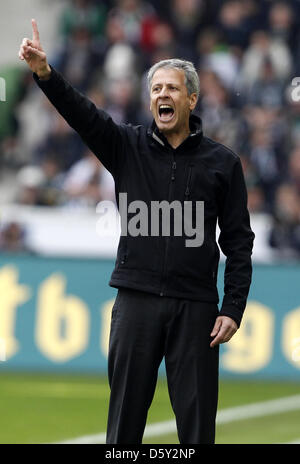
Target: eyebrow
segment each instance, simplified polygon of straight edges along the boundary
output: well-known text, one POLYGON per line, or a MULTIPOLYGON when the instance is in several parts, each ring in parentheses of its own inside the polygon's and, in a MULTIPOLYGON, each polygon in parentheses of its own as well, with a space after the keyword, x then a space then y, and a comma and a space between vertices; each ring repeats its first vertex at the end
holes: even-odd
MULTIPOLYGON (((179 83, 169 82, 165 85, 173 85, 178 86, 182 85, 179 83)), ((160 83, 154 83, 153 85, 152 83, 152 88, 156 86, 160 86, 164 84, 160 83)))

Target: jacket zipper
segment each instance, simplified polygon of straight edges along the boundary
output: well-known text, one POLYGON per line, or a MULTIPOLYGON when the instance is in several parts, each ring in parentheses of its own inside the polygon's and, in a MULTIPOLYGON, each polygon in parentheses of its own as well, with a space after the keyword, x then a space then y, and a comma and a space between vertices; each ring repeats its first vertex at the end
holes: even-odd
MULTIPOLYGON (((174 181, 175 179, 176 164, 175 160, 173 160, 172 167, 172 173, 171 180, 174 181)), ((174 155, 173 156, 174 158, 174 155)))
MULTIPOLYGON (((170 237, 166 236, 168 237, 165 237, 166 241, 164 256, 163 269, 161 281, 161 287, 160 296, 164 296, 164 282, 166 275, 166 269, 168 252, 170 237)), ((171 171, 171 180, 169 184, 169 188, 168 199, 169 203, 170 203, 172 196, 173 187, 175 179, 176 167, 177 169, 174 153, 173 151, 172 156, 173 154, 173 159, 171 171)))
POLYGON ((191 182, 192 174, 193 165, 190 165, 189 168, 187 182, 185 192, 185 198, 187 198, 190 194, 190 186, 191 182))

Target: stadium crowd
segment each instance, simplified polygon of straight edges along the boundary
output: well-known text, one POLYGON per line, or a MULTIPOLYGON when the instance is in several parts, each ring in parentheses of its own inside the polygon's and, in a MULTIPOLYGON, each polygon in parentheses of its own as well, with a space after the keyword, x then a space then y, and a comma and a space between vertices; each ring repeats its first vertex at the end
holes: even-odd
MULTIPOLYGON (((109 113, 117 123, 147 124, 152 123, 145 77, 148 69, 157 60, 176 57, 192 60, 199 71, 201 94, 197 108, 202 118, 204 131, 206 135, 228 146, 241 157, 248 191, 249 213, 269 213, 274 220, 268 242, 285 258, 300 258, 300 100, 300 95, 293 79, 300 74, 300 1, 246 0, 113 0, 70 0, 61 16, 58 28, 60 45, 48 59, 71 83, 109 113)), ((23 88, 12 116, 11 130, 0 141, 0 164, 16 171, 16 192, 13 200, 19 204, 73 207, 77 205, 95 206, 101 199, 114 199, 114 188, 111 176, 51 106, 36 87, 29 72, 24 69, 23 88)), ((22 236, 9 224, 9 229, 1 232, 0 249, 12 235, 22 236)))

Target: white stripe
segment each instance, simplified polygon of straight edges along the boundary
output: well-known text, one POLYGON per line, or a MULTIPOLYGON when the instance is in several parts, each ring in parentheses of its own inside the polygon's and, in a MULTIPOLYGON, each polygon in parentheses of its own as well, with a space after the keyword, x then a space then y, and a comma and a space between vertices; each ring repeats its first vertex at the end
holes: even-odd
POLYGON ((102 434, 88 435, 84 436, 59 442, 55 444, 98 444, 105 443, 106 435, 106 433, 100 433, 102 434))
POLYGON ((225 409, 220 411, 217 416, 217 423, 222 424, 234 421, 245 419, 249 419, 254 417, 258 417, 275 414, 288 411, 300 409, 300 395, 293 395, 295 396, 286 397, 273 400, 246 405, 225 409))
POLYGON ((300 438, 295 440, 288 442, 282 444, 300 444, 300 438))
MULTIPOLYGON (((224 424, 236 421, 250 419, 255 417, 259 417, 300 409, 300 395, 296 395, 287 397, 234 407, 221 410, 217 413, 216 424, 224 424)), ((144 437, 147 438, 156 436, 165 435, 178 432, 177 431, 175 420, 161 422, 147 425, 145 429, 144 437)), ((100 433, 102 434, 89 435, 63 441, 57 444, 96 444, 105 443, 106 433, 100 433)), ((299 443, 298 439, 297 441, 289 442, 294 444, 299 443)))
POLYGON ((160 143, 160 144, 164 146, 165 145, 163 141, 153 132, 152 136, 154 136, 152 137, 160 143))

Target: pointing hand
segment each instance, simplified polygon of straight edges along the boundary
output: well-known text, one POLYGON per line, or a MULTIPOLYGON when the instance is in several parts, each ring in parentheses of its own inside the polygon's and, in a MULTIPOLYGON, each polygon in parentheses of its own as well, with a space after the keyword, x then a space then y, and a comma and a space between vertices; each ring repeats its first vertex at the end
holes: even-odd
POLYGON ((33 29, 32 39, 24 38, 21 44, 19 52, 19 58, 26 61, 30 69, 40 77, 38 78, 46 80, 49 79, 51 72, 51 68, 47 62, 47 58, 45 53, 41 45, 40 40, 37 24, 35 19, 32 19, 32 31, 33 29))

